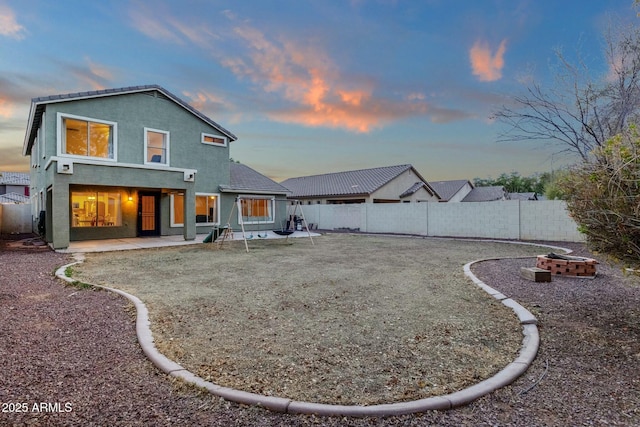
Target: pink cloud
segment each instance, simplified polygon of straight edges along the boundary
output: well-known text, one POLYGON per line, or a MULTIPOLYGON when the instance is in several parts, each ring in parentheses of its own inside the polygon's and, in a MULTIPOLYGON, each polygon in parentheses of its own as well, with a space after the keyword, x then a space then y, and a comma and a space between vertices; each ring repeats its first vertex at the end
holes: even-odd
POLYGON ((171 17, 171 13, 161 10, 156 9, 156 7, 163 7, 155 4, 153 8, 138 2, 129 12, 129 18, 133 27, 140 32, 153 39, 167 41, 178 44, 182 44, 183 42, 179 35, 181 31, 176 25, 176 21, 171 17))
MULTIPOLYGON (((273 120, 305 126, 338 128, 365 133, 394 121, 417 116, 429 116, 435 123, 459 118, 460 113, 431 107, 419 91, 404 96, 400 94, 397 99, 375 97, 375 87, 370 79, 345 79, 332 59, 322 47, 299 38, 288 38, 281 34, 264 33, 247 21, 238 18, 232 11, 225 10, 220 13, 232 27, 219 25, 213 30, 208 22, 182 21, 174 14, 137 4, 129 14, 136 29, 151 37, 172 43, 183 44, 191 43, 218 60, 220 64, 229 69, 238 79, 250 81, 263 95, 267 94, 286 105, 279 108, 270 103, 265 114, 273 120)), ((220 109, 231 107, 226 101, 217 102, 205 91, 196 91, 187 95, 197 109, 220 109)))
POLYGON ((109 68, 101 64, 94 62, 89 58, 85 57, 86 66, 71 66, 70 71, 77 79, 84 82, 95 90, 101 90, 105 89, 113 78, 113 73, 109 68))
POLYGON ((373 97, 373 88, 369 82, 365 81, 347 83, 341 78, 338 68, 324 51, 316 46, 300 44, 291 40, 276 40, 267 38, 262 32, 252 27, 242 26, 234 29, 234 33, 243 41, 248 51, 244 57, 226 57, 221 62, 240 78, 249 78, 266 92, 282 94, 286 100, 294 104, 292 107, 267 113, 271 119, 283 122, 299 124, 304 126, 340 128, 355 132, 365 133, 392 121, 406 117, 424 114, 428 111, 427 104, 418 97, 410 97, 409 102, 405 100, 393 101, 373 97))
POLYGON ((504 56, 506 49, 506 39, 504 39, 493 56, 488 43, 484 41, 476 41, 472 47, 469 53, 473 74, 478 77, 480 81, 494 81, 499 80, 502 76, 502 69, 504 66, 504 56))
POLYGON ((0 4, 0 35, 10 37, 18 40, 24 38, 24 33, 25 31, 24 27, 17 22, 15 14, 12 9, 5 5, 0 4))
POLYGON ((13 116, 14 111, 14 107, 12 103, 9 100, 0 98, 0 117, 2 117, 9 118, 13 116))

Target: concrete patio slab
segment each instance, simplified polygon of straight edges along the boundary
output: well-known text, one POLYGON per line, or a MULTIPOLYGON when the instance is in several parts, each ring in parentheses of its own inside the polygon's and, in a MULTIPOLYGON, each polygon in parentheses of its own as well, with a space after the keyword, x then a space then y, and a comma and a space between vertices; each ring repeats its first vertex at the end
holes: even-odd
MULTIPOLYGON (((69 246, 64 249, 59 249, 55 252, 64 253, 78 253, 101 252, 155 248, 186 245, 202 244, 207 234, 198 234, 194 240, 185 240, 182 235, 151 237, 130 238, 77 241, 70 242, 69 246)), ((271 231, 261 231, 259 235, 264 237, 258 237, 258 232, 246 232, 245 236, 248 242, 255 240, 278 239, 285 239, 288 237, 278 235, 271 231)), ((295 231, 289 238, 309 237, 309 233, 305 231, 295 231)), ((243 240, 243 236, 241 232, 234 232, 232 237, 228 240, 236 241, 243 240)), ((317 238, 320 234, 311 232, 311 236, 317 238)))

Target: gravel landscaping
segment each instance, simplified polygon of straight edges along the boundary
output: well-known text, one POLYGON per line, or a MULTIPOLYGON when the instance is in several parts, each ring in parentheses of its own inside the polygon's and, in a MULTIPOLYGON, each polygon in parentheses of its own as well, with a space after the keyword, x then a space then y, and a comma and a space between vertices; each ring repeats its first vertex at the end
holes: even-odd
MULTIPOLYGON (((640 384, 636 372, 640 371, 639 320, 640 284, 637 277, 624 276, 620 268, 606 264, 598 265, 599 275, 595 280, 554 278, 552 283, 534 283, 521 279, 518 272, 521 265, 531 265, 532 260, 504 260, 479 263, 472 269, 483 281, 518 301, 539 317, 541 344, 539 356, 527 373, 513 384, 462 408, 446 411, 376 419, 362 418, 323 418, 285 415, 229 403, 179 383, 160 373, 143 355, 137 343, 131 306, 121 297, 105 292, 66 286, 51 277, 54 268, 69 261, 67 257, 49 252, 0 250, 0 323, 0 359, 5 363, 1 374, 0 401, 7 410, 0 413, 0 425, 352 425, 522 425, 640 425, 640 384), (34 411, 33 403, 49 402, 48 409, 62 409, 54 414, 34 411), (9 411, 9 403, 27 403, 28 412, 9 411)), ((468 260, 486 256, 479 246, 468 260)), ((402 256, 394 257, 397 248, 387 252, 394 261, 401 261, 402 256)), ((335 253, 336 262, 343 262, 344 254, 335 253)), ((206 249, 213 260, 217 252, 206 249)), ((447 284, 450 277, 441 277, 440 282, 447 284)), ((131 271, 132 279, 143 272, 131 271)), ((439 247, 446 253, 446 240, 439 247)))

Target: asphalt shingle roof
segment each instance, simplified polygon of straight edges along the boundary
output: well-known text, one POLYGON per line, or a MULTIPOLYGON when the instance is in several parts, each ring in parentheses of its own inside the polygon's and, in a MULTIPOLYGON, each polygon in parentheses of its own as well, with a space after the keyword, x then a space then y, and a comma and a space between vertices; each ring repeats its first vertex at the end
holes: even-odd
POLYGON ((291 178, 280 183, 291 191, 290 197, 308 197, 341 196, 370 194, 372 193, 402 173, 413 168, 410 164, 349 171, 291 178))
POLYGON ((274 194, 288 194, 288 189, 244 164, 232 162, 230 164, 230 187, 222 189, 235 192, 254 192, 274 194))
POLYGON ((0 171, 0 185, 23 185, 28 186, 30 183, 30 177, 29 173, 11 172, 6 172, 0 171))
POLYGON ((435 181, 428 182, 431 186, 440 196, 443 201, 449 201, 463 186, 469 182, 468 180, 451 180, 447 181, 435 181))

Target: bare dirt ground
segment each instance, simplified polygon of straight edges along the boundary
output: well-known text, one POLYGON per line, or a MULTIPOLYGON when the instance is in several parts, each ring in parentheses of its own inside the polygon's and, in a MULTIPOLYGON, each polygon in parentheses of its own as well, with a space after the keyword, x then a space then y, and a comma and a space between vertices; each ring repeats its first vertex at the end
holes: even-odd
MULTIPOLYGON (((479 263, 473 270, 481 279, 520 302, 538 316, 542 345, 538 357, 527 373, 513 384, 462 408, 396 417, 378 418, 319 418, 312 416, 293 416, 229 403, 172 380, 157 370, 142 353, 136 339, 131 307, 123 298, 106 292, 68 287, 51 277, 53 270, 70 259, 52 252, 4 251, 0 242, 0 357, 4 367, 0 372, 0 425, 195 425, 298 426, 320 425, 335 426, 475 426, 640 425, 640 386, 637 374, 640 370, 640 284, 637 277, 627 277, 616 265, 600 264, 598 279, 556 279, 550 284, 533 283, 520 278, 518 273, 520 265, 531 265, 531 260, 504 260, 479 263), (58 411, 37 411, 33 404, 50 402, 49 409, 62 408, 58 411), (18 403, 27 405, 27 411, 16 411, 18 403)), ((583 253, 582 245, 570 245, 583 253)), ((486 255, 479 251, 472 259, 486 255)))
POLYGON ((463 275, 462 266, 482 250, 493 256, 538 254, 542 248, 499 243, 334 234, 318 238, 314 247, 308 239, 296 239, 288 244, 275 240, 255 241, 248 255, 239 241, 215 251, 198 246, 122 253, 88 254, 86 261, 75 269, 73 277, 84 282, 106 285, 126 291, 141 298, 150 311, 151 327, 159 350, 195 374, 218 385, 256 393, 319 403, 365 405, 411 400, 453 392, 492 376, 516 357, 522 341, 521 329, 513 312, 475 286, 463 275))

